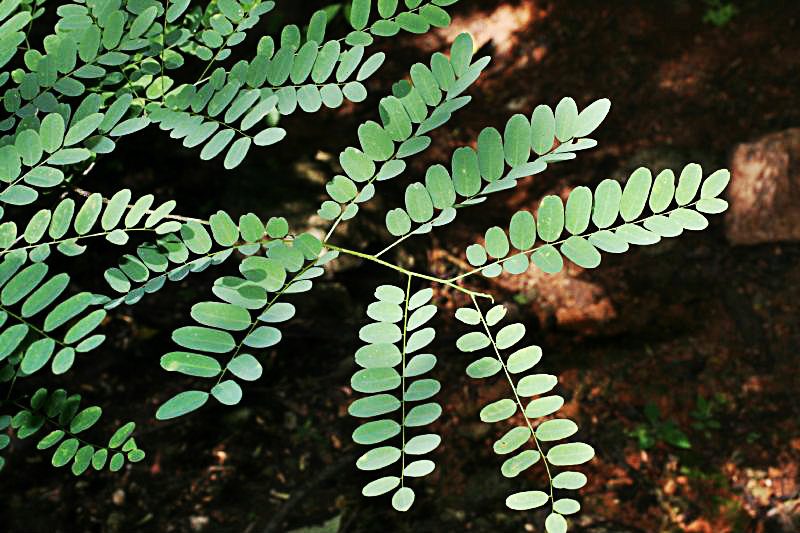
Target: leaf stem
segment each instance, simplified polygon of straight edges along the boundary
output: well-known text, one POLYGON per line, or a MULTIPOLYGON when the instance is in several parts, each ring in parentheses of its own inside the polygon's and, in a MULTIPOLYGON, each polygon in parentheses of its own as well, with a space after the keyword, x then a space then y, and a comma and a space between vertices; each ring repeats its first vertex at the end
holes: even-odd
POLYGON ((493 297, 488 294, 470 290, 458 285, 453 281, 440 278, 433 276, 412 271, 381 259, 373 255, 337 246, 326 242, 324 246, 332 250, 349 255, 355 256, 395 270, 403 274, 447 286, 473 297, 487 298, 493 301, 493 297))
POLYGON ((400 481, 401 489, 404 485, 405 455, 405 402, 406 387, 405 384, 406 352, 407 329, 408 323, 408 313, 412 276, 408 274, 405 295, 403 325, 402 350, 401 371, 401 389, 400 393, 401 397, 401 421, 401 470, 400 481))

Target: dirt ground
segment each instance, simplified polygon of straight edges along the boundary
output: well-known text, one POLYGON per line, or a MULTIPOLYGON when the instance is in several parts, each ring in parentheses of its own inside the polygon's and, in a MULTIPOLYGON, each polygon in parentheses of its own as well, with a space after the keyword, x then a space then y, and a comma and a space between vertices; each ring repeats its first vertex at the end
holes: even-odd
MULTIPOLYGON (((79 361, 64 383, 105 408, 109 420, 134 419, 139 427, 137 441, 148 453, 148 460, 118 474, 94 473, 78 478, 52 467, 31 441, 13 444, 0 483, 0 530, 12 532, 154 531, 283 532, 338 520, 340 532, 543 531, 541 513, 511 513, 502 506, 506 494, 544 481, 534 467, 528 477, 504 480, 490 445, 503 430, 479 422, 479 407, 503 394, 502 384, 476 385, 463 372, 469 360, 453 348, 460 330, 449 311, 462 302, 450 291, 440 292, 437 378, 445 385, 439 399, 446 411, 435 428, 446 437, 435 455, 437 471, 417 484, 417 502, 410 513, 396 514, 385 499, 365 500, 359 490, 368 478, 355 469, 354 422, 346 413, 358 329, 374 286, 398 278, 371 265, 343 262, 297 305, 301 314, 284 329, 284 341, 261 359, 266 375, 245 389, 244 401, 234 409, 211 404, 196 415, 160 424, 152 418, 158 404, 191 384, 190 378, 167 376, 157 365, 175 324, 185 321, 190 304, 205 296, 219 270, 194 277, 111 315, 109 343, 89 361, 79 361)), ((582 509, 570 528, 577 532, 800 532, 800 404, 798 400, 800 245, 792 242, 733 248, 725 241, 723 217, 715 217, 709 230, 604 260, 599 269, 587 272, 574 267, 557 276, 528 275, 476 285, 497 295, 544 349, 543 370, 560 376, 559 391, 567 400, 565 414, 579 422, 581 439, 594 445, 598 455, 585 469, 590 482, 581 492, 582 509)), ((611 115, 595 136, 600 145, 491 200, 478 212, 465 211, 453 229, 420 239, 397 253, 399 258, 439 273, 456 272, 452 257, 463 257, 463 243, 474 241, 489 225, 506 223, 513 210, 536 205, 541 196, 623 175, 642 163, 656 169, 699 161, 708 169, 725 166, 734 145, 800 123, 800 4, 796 2, 738 2, 741 12, 723 28, 704 23, 702 2, 685 0, 652 2, 571 0, 558 2, 485 0, 460 4, 452 27, 427 36, 402 38, 386 50, 390 57, 363 105, 285 121, 290 135, 276 150, 261 150, 236 172, 224 174, 212 164, 198 165, 197 154, 176 149, 158 152, 158 167, 141 159, 142 150, 152 150, 152 135, 120 147, 118 158, 93 169, 95 190, 130 188, 177 198, 180 212, 201 217, 219 208, 268 215, 287 212, 299 224, 312 213, 331 170, 326 157, 356 140, 355 125, 375 115, 375 101, 414 63, 443 48, 459 31, 470 30, 484 52, 495 55, 491 67, 472 91, 473 102, 434 136, 434 146, 412 165, 412 176, 448 156, 455 147, 473 142, 482 126, 500 126, 512 115, 570 95, 582 106, 601 96, 613 100, 611 115)), ((378 192, 382 198, 342 235, 343 242, 376 251, 387 236, 379 232, 384 208, 398 201, 401 181, 378 192)), ((87 263, 84 284, 90 290, 103 290, 96 277, 108 265, 87 263)), ((314 10, 310 4, 290 15, 302 21, 314 10)))

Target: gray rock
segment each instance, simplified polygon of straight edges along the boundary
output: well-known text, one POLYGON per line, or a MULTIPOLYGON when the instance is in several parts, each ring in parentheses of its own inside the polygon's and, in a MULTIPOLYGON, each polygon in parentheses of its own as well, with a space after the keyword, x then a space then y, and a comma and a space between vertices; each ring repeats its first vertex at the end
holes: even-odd
POLYGON ((730 165, 732 176, 727 194, 730 206, 725 216, 726 236, 732 244, 742 245, 781 241, 794 241, 800 239, 800 128, 793 128, 767 135, 753 142, 740 144, 734 150, 730 165))

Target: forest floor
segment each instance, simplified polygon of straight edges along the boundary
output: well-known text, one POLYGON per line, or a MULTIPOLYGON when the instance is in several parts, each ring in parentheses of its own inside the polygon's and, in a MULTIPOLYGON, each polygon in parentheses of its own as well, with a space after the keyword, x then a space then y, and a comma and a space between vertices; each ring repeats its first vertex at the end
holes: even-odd
MULTIPOLYGON (((208 405, 201 413, 162 424, 152 419, 157 406, 192 381, 164 375, 157 361, 169 348, 169 333, 220 272, 204 273, 112 313, 106 358, 77 364, 68 381, 114 418, 136 420, 147 460, 120 474, 94 473, 78 479, 55 468, 27 442, 11 447, 0 487, 0 530, 12 532, 146 531, 282 532, 335 520, 341 532, 542 531, 542 514, 508 512, 502 503, 509 492, 542 486, 541 476, 503 479, 490 445, 504 429, 479 423, 479 407, 503 394, 502 384, 478 386, 463 374, 468 360, 453 347, 460 330, 450 311, 464 302, 448 290, 440 293, 437 378, 445 385, 439 397, 445 412, 435 428, 446 439, 435 455, 437 471, 419 483, 414 511, 399 515, 382 499, 365 501, 359 490, 368 478, 355 469, 354 421, 346 414, 357 334, 374 286, 398 278, 371 265, 344 262, 298 305, 300 316, 284 329, 284 341, 262 359, 265 377, 245 389, 244 401, 234 409, 208 405)), ((598 457, 584 468, 589 478, 571 532, 788 532, 800 530, 800 446, 799 357, 800 247, 796 242, 733 248, 725 239, 723 217, 715 217, 709 230, 605 260, 595 272, 572 268, 557 276, 529 274, 480 286, 495 293, 544 351, 543 370, 559 376, 566 414, 578 422, 581 440, 594 445, 598 457)), ((473 102, 434 137, 434 146, 411 167, 414 175, 475 139, 482 126, 500 126, 512 115, 570 95, 582 106, 601 96, 613 100, 611 115, 595 136, 599 146, 486 203, 476 218, 465 214, 459 227, 427 237, 398 254, 421 269, 453 273, 465 242, 474 242, 490 224, 505 225, 513 209, 533 208, 544 195, 624 175, 642 163, 656 170, 699 160, 707 170, 725 166, 732 147, 766 133, 800 125, 800 4, 746 7, 723 28, 704 23, 701 2, 487 1, 462 3, 451 28, 421 37, 405 37, 386 48, 390 58, 363 105, 324 112, 307 122, 301 113, 285 122, 290 135, 278 149, 254 152, 239 171, 225 175, 212 164, 199 165, 196 153, 176 149, 158 152, 158 168, 141 159, 144 141, 121 146, 119 156, 92 171, 110 191, 125 186, 178 199, 178 212, 202 217, 219 208, 267 215, 288 212, 300 223, 313 212, 330 171, 329 156, 355 140, 355 125, 374 116, 375 100, 414 63, 445 47, 459 31, 469 30, 494 62, 472 91, 473 102)), ((341 242, 379 250, 383 210, 380 202, 352 227, 345 227, 341 242)), ((84 284, 95 291, 100 267, 87 264, 84 284)), ((391 186, 381 191, 386 204, 401 198, 391 186)))

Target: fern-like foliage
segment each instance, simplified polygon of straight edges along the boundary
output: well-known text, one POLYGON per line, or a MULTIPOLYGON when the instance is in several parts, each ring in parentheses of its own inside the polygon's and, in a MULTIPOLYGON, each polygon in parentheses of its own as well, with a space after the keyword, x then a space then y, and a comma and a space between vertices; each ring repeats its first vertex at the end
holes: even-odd
POLYGON ((34 374, 52 360, 52 370, 54 374, 62 374, 72 366, 76 353, 90 352, 104 342, 105 334, 91 334, 100 326, 106 316, 106 311, 98 307, 100 298, 88 292, 81 292, 69 297, 61 298, 70 281, 70 276, 65 273, 48 276, 49 268, 46 263, 36 262, 30 263, 24 251, 7 255, 0 264, 0 362, 4 365, 0 371, 0 381, 7 381, 34 374))
POLYGON ((437 360, 434 354, 419 352, 429 346, 435 337, 434 327, 424 327, 436 314, 436 306, 429 303, 434 292, 429 287, 411 294, 411 277, 407 278, 406 289, 391 285, 380 285, 375 292, 376 301, 371 303, 367 309, 367 316, 374 321, 361 328, 358 338, 367 343, 355 353, 356 363, 363 368, 353 375, 351 382, 353 390, 370 395, 354 401, 347 411, 356 418, 386 417, 363 424, 354 431, 352 440, 361 445, 380 445, 369 450, 360 457, 355 465, 361 470, 374 471, 392 467, 399 474, 380 477, 365 485, 362 492, 365 496, 378 496, 393 491, 392 506, 399 511, 408 511, 414 502, 415 492, 407 484, 409 478, 426 476, 434 470, 436 464, 430 460, 413 458, 433 451, 441 441, 441 437, 433 432, 410 436, 412 429, 428 425, 438 419, 442 412, 441 405, 430 400, 439 392, 441 385, 435 378, 414 379, 433 370, 437 360), (397 446, 386 443, 398 436, 397 446), (399 389, 399 394, 389 393, 399 389))
POLYGON ((705 229, 709 224, 705 214, 717 214, 727 209, 727 202, 718 197, 731 180, 728 169, 719 169, 703 180, 701 166, 693 163, 684 167, 677 182, 673 171, 668 169, 661 172, 653 179, 651 171, 643 167, 633 171, 624 188, 615 180, 608 179, 601 182, 593 192, 586 186, 577 187, 570 194, 565 204, 559 196, 551 195, 542 198, 535 216, 526 210, 517 211, 510 220, 508 230, 495 226, 486 231, 483 244, 473 244, 466 248, 466 259, 486 277, 496 277, 502 273, 519 274, 527 270, 531 262, 545 273, 558 273, 563 267, 563 256, 582 268, 596 268, 601 262, 601 252, 620 253, 627 251, 630 245, 652 245, 664 238, 679 236, 685 230, 696 231, 705 229), (650 214, 644 214, 647 206, 650 214))
POLYGON ((509 396, 486 405, 480 410, 480 419, 487 423, 497 423, 519 416, 523 419, 493 444, 493 451, 499 455, 514 454, 504 461, 500 469, 502 475, 508 478, 515 478, 541 460, 548 480, 546 490, 526 490, 513 493, 506 498, 506 506, 514 510, 531 510, 549 503, 551 511, 544 522, 548 533, 563 533, 568 529, 564 516, 578 512, 580 506, 576 499, 556 497, 556 491, 579 489, 587 482, 586 476, 579 472, 566 470, 556 474, 555 467, 572 466, 586 463, 594 457, 594 450, 590 445, 578 442, 556 444, 547 449, 545 444, 569 438, 579 430, 575 422, 565 418, 550 418, 544 421, 538 420, 553 415, 564 405, 564 398, 550 393, 559 381, 556 376, 544 373, 528 373, 542 358, 542 349, 535 345, 519 346, 525 335, 525 326, 520 323, 512 323, 496 329, 508 311, 503 305, 496 305, 484 313, 473 297, 473 307, 462 307, 456 311, 456 318, 463 323, 476 328, 458 338, 456 345, 461 352, 489 352, 470 363, 466 371, 471 378, 484 379, 500 374, 505 380, 510 390, 509 396), (515 382, 514 375, 523 375, 515 382), (522 399, 536 397, 529 401, 522 399))
MULTIPOLYGON (((6 415, 0 418, 0 428, 11 427, 18 439, 26 439, 38 433, 44 428, 52 429, 36 444, 37 450, 45 450, 56 447, 52 455, 51 462, 54 467, 62 467, 72 463, 71 470, 75 476, 82 474, 91 466, 96 470, 101 470, 106 467, 113 472, 120 470, 126 462, 137 463, 145 458, 145 452, 138 447, 132 435, 136 425, 131 421, 119 427, 110 438, 107 445, 92 444, 79 435, 96 424, 102 415, 102 410, 98 405, 81 409, 81 397, 78 393, 70 395, 63 389, 58 389, 51 392, 44 388, 40 388, 31 396, 28 408, 18 404, 19 411, 12 417, 6 415)), ((0 440, 0 450, 9 444, 9 437, 4 434, 0 440)))
POLYGON ((371 321, 360 330, 351 387, 359 395, 347 409, 358 422, 352 439, 368 448, 355 464, 370 475, 361 493, 371 497, 391 494, 392 508, 405 512, 413 506, 418 480, 436 469, 428 455, 446 438, 425 428, 439 419, 443 409, 433 399, 443 386, 435 377, 434 285, 469 299, 473 306, 459 309, 455 317, 473 328, 455 342, 462 352, 483 352, 466 367, 470 378, 505 378, 509 394, 483 407, 478 417, 488 423, 515 420, 494 445, 494 452, 508 457, 499 470, 510 479, 541 463, 549 485, 531 489, 524 480, 505 502, 512 510, 551 509, 544 523, 548 533, 564 533, 568 516, 581 507, 570 493, 588 482, 584 473, 556 468, 587 463, 595 454, 590 444, 562 442, 578 431, 575 422, 554 416, 563 404, 554 375, 530 372, 542 356, 536 345, 518 347, 526 333, 521 323, 499 326, 507 311, 501 304, 484 311, 479 302, 493 297, 469 286, 469 280, 525 273, 531 264, 549 275, 563 269, 564 258, 585 269, 599 266, 602 252, 615 254, 708 226, 707 216, 727 209, 721 195, 730 180, 726 169, 705 176, 698 164, 688 164, 679 174, 638 169, 623 184, 605 179, 596 188, 576 187, 565 200, 547 195, 535 210, 514 213, 507 227, 489 227, 481 242, 466 246, 467 269, 447 280, 382 258, 404 240, 433 232, 487 199, 598 143, 590 137, 610 111, 610 101, 601 98, 581 109, 571 97, 511 117, 503 126, 483 128, 474 145, 455 149, 448 165, 434 165, 413 178, 407 161, 430 147, 433 133, 472 100, 466 93, 489 64, 490 57, 474 58, 475 46, 469 34, 458 35, 450 49, 416 65, 379 100, 377 111, 352 134, 358 141, 337 154, 342 173, 328 179, 317 215, 329 226, 322 232, 292 228, 281 214, 231 214, 222 207, 206 220, 174 214, 177 202, 121 189, 107 197, 80 189, 94 160, 112 153, 126 136, 157 127, 205 160, 217 159, 225 170, 239 166, 254 147, 273 145, 288 136, 280 118, 297 112, 312 113, 367 99, 366 81, 382 67, 387 54, 369 51, 375 40, 449 25, 451 0, 353 0, 345 11, 350 28, 341 38, 328 35, 333 8, 317 11, 303 28, 289 23, 273 36, 262 35, 249 59, 231 60, 233 52, 277 6, 270 0, 220 0, 199 4, 184 0, 76 0, 55 5, 39 0, 0 0, 0 66, 15 65, 0 73, 4 116, 0 121, 0 302, 0 451, 47 428, 36 448, 53 451, 51 463, 80 475, 90 468, 116 470, 146 457, 132 437, 133 421, 118 427, 106 445, 93 444, 82 437, 103 414, 99 405, 80 409, 81 396, 53 387, 18 393, 26 378, 49 366, 55 379, 104 343, 103 325, 112 308, 131 306, 175 281, 217 265, 230 265, 172 330, 173 347, 159 359, 162 369, 188 378, 154 415, 161 421, 195 412, 212 399, 226 406, 242 402, 245 384, 261 378, 263 353, 280 345, 283 325, 298 313, 292 298, 311 291, 328 264, 344 254, 398 272, 402 284, 378 286, 366 313, 371 321), (337 229, 377 195, 381 181, 407 178, 404 193, 384 213, 386 230, 394 239, 376 252, 349 249, 337 242, 337 229), (120 253, 104 264, 103 294, 74 290, 69 273, 50 273, 53 250, 68 263, 100 241, 115 245, 120 253), (30 43, 29 28, 47 9, 54 9, 57 23, 41 43, 30 43))

